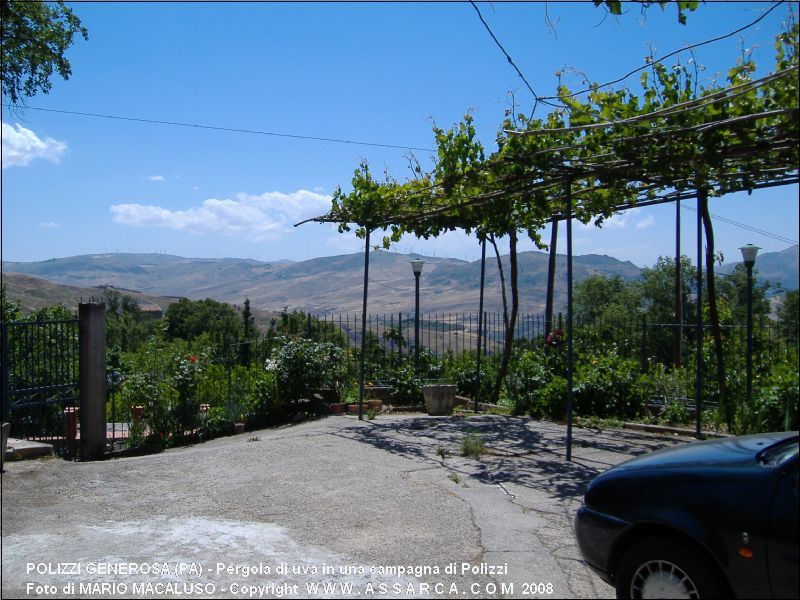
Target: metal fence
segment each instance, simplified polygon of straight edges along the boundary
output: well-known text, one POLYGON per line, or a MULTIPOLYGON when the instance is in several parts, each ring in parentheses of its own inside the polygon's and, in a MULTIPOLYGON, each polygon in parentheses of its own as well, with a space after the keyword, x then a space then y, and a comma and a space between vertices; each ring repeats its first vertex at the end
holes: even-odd
POLYGON ((76 457, 80 432, 78 415, 79 395, 79 328, 77 319, 0 323, 2 387, 2 419, 11 423, 11 433, 13 437, 52 443, 56 451, 65 456, 76 457))
MULTIPOLYGON (((675 333, 679 334, 684 360, 689 359, 696 337, 695 324, 682 324, 652 322, 642 317, 625 319, 586 321, 575 319, 575 340, 602 342, 615 345, 621 354, 635 358, 663 360, 671 363, 675 333)), ((420 315, 420 346, 440 358, 450 354, 457 355, 476 351, 478 338, 478 315, 470 313, 440 313, 420 315)), ((382 348, 385 353, 412 357, 414 348, 414 315, 405 313, 368 315, 366 325, 368 339, 382 348)), ((306 331, 295 331, 311 338, 334 342, 345 339, 348 348, 359 348, 362 335, 361 315, 312 315, 308 313, 306 331)), ((797 351, 797 337, 786 337, 772 322, 756 323, 755 334, 761 346, 768 346, 772 352, 788 356, 797 351)), ((543 346, 548 334, 543 314, 520 314, 516 321, 514 338, 517 342, 543 346)), ((490 356, 501 353, 504 345, 506 329, 502 313, 484 312, 482 352, 490 356)), ((744 357, 746 346, 746 328, 744 324, 721 326, 723 338, 730 349, 740 358, 744 357)), ((565 316, 557 314, 550 329, 566 331, 565 316)), ((704 340, 711 340, 711 326, 703 325, 704 340)))
MULTIPOLYGON (((476 313, 428 313, 420 316, 420 334, 419 347, 425 348, 437 357, 477 352, 479 319, 476 313)), ((373 343, 380 345, 385 352, 408 357, 413 357, 415 328, 414 315, 406 313, 368 315, 366 325, 367 334, 373 343)), ((362 319, 360 315, 325 315, 313 316, 309 313, 307 334, 311 337, 334 342, 343 332, 349 348, 359 348, 362 336, 362 319)), ((501 352, 504 344, 506 330, 502 313, 484 312, 482 351, 489 355, 501 352)), ((518 316, 515 328, 515 339, 536 340, 546 336, 544 315, 523 314, 518 316)))

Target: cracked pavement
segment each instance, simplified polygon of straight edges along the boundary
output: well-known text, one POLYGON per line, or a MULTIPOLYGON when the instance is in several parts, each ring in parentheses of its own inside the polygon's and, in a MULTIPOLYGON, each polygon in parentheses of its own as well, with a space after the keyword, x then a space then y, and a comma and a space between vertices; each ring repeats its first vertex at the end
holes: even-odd
POLYGON ((113 588, 83 588, 87 597, 139 597, 143 589, 158 597, 168 584, 198 584, 186 596, 235 597, 515 597, 614 598, 614 592, 581 563, 571 523, 589 481, 604 470, 632 456, 688 440, 624 430, 574 429, 572 462, 565 462, 566 426, 524 418, 484 415, 443 417, 386 414, 367 422, 348 416, 333 416, 290 426, 239 435, 152 455, 88 463, 71 463, 57 459, 7 463, 3 477, 2 596, 33 596, 40 586, 55 585, 56 597, 80 597, 80 584, 118 584, 113 588), (97 565, 149 565, 170 564, 165 573, 98 573, 97 565), (460 456, 462 438, 471 431, 485 440, 487 451, 477 459, 460 456), (78 562, 82 572, 70 575, 47 567, 78 562), (200 572, 180 572, 180 565, 200 565, 200 572), (261 566, 261 572, 242 574, 249 567, 261 566), (314 584, 339 586, 326 589, 305 587, 314 584))

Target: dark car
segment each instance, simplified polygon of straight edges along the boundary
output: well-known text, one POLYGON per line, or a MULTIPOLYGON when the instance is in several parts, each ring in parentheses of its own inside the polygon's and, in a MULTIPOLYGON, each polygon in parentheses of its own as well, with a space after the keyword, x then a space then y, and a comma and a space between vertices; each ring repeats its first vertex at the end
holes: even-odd
POLYGON ((798 546, 798 432, 782 432, 746 436, 688 444, 643 455, 608 470, 590 483, 575 521, 577 541, 586 563, 617 590, 617 598, 798 598, 798 546))

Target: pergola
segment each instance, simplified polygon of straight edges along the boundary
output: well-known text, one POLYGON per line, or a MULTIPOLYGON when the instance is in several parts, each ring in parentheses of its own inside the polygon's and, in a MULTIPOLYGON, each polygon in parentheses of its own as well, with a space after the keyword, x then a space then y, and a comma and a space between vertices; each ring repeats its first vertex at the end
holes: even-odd
MULTIPOLYGON (((573 389, 572 222, 575 217, 584 222, 604 219, 621 210, 698 199, 697 235, 698 295, 702 294, 703 226, 710 243, 713 239, 707 205, 708 197, 798 183, 798 67, 796 54, 778 70, 766 76, 732 85, 697 97, 624 118, 587 118, 571 113, 569 127, 543 127, 540 121, 521 129, 507 128, 503 150, 468 172, 457 173, 447 182, 432 177, 400 185, 393 182, 353 192, 368 210, 360 212, 337 202, 329 213, 306 221, 353 224, 362 228, 365 239, 363 318, 366 322, 370 234, 379 228, 434 235, 446 229, 480 230, 479 214, 512 206, 536 210, 539 223, 566 221, 567 263, 567 378, 568 382, 567 459, 571 460, 573 389), (433 229, 424 230, 433 221, 433 229)), ((702 368, 698 359, 696 373, 696 434, 700 436, 702 368)), ((698 340, 702 338, 702 303, 699 296, 696 325, 698 340)), ((363 402, 363 363, 359 396, 363 402)), ((555 265, 552 259, 549 286, 555 265)), ((555 244, 551 242, 550 251, 554 257, 555 244)))

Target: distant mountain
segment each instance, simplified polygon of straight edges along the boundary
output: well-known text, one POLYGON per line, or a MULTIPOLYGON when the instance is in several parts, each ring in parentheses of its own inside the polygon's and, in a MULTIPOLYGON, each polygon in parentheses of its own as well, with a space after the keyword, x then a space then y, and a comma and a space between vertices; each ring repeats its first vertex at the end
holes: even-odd
MULTIPOLYGON (((782 251, 757 255, 754 273, 757 281, 761 283, 768 281, 781 286, 785 290, 798 289, 800 270, 799 252, 800 246, 795 245, 782 251)), ((723 264, 718 271, 725 274, 733 272, 734 268, 742 261, 723 264)))
MULTIPOLYGON (((254 309, 277 311, 284 307, 316 313, 355 313, 361 310, 364 254, 356 253, 297 262, 287 261, 269 263, 246 259, 193 259, 160 254, 96 254, 25 263, 4 263, 5 277, 21 273, 86 290, 109 285, 153 296, 183 296, 199 300, 208 297, 238 305, 249 298, 254 309)), ((369 292, 369 313, 409 312, 414 309, 414 279, 409 261, 419 257, 426 262, 421 278, 420 304, 422 312, 475 312, 478 306, 480 262, 375 251, 370 254, 369 292)), ((544 309, 548 255, 542 252, 523 252, 518 255, 521 312, 539 313, 544 309)), ((600 255, 586 255, 574 257, 574 277, 579 281, 593 274, 618 275, 629 280, 640 277, 640 269, 632 263, 600 255)), ((784 252, 762 254, 757 263, 759 275, 781 283, 787 288, 797 288, 797 246, 784 252)), ((496 311, 502 307, 496 258, 489 254, 486 267, 485 310, 496 311)), ((558 255, 555 304, 562 307, 566 301, 566 256, 558 255)), ((508 256, 502 258, 508 278, 508 256)), ((34 293, 22 291, 23 297, 34 293)))

